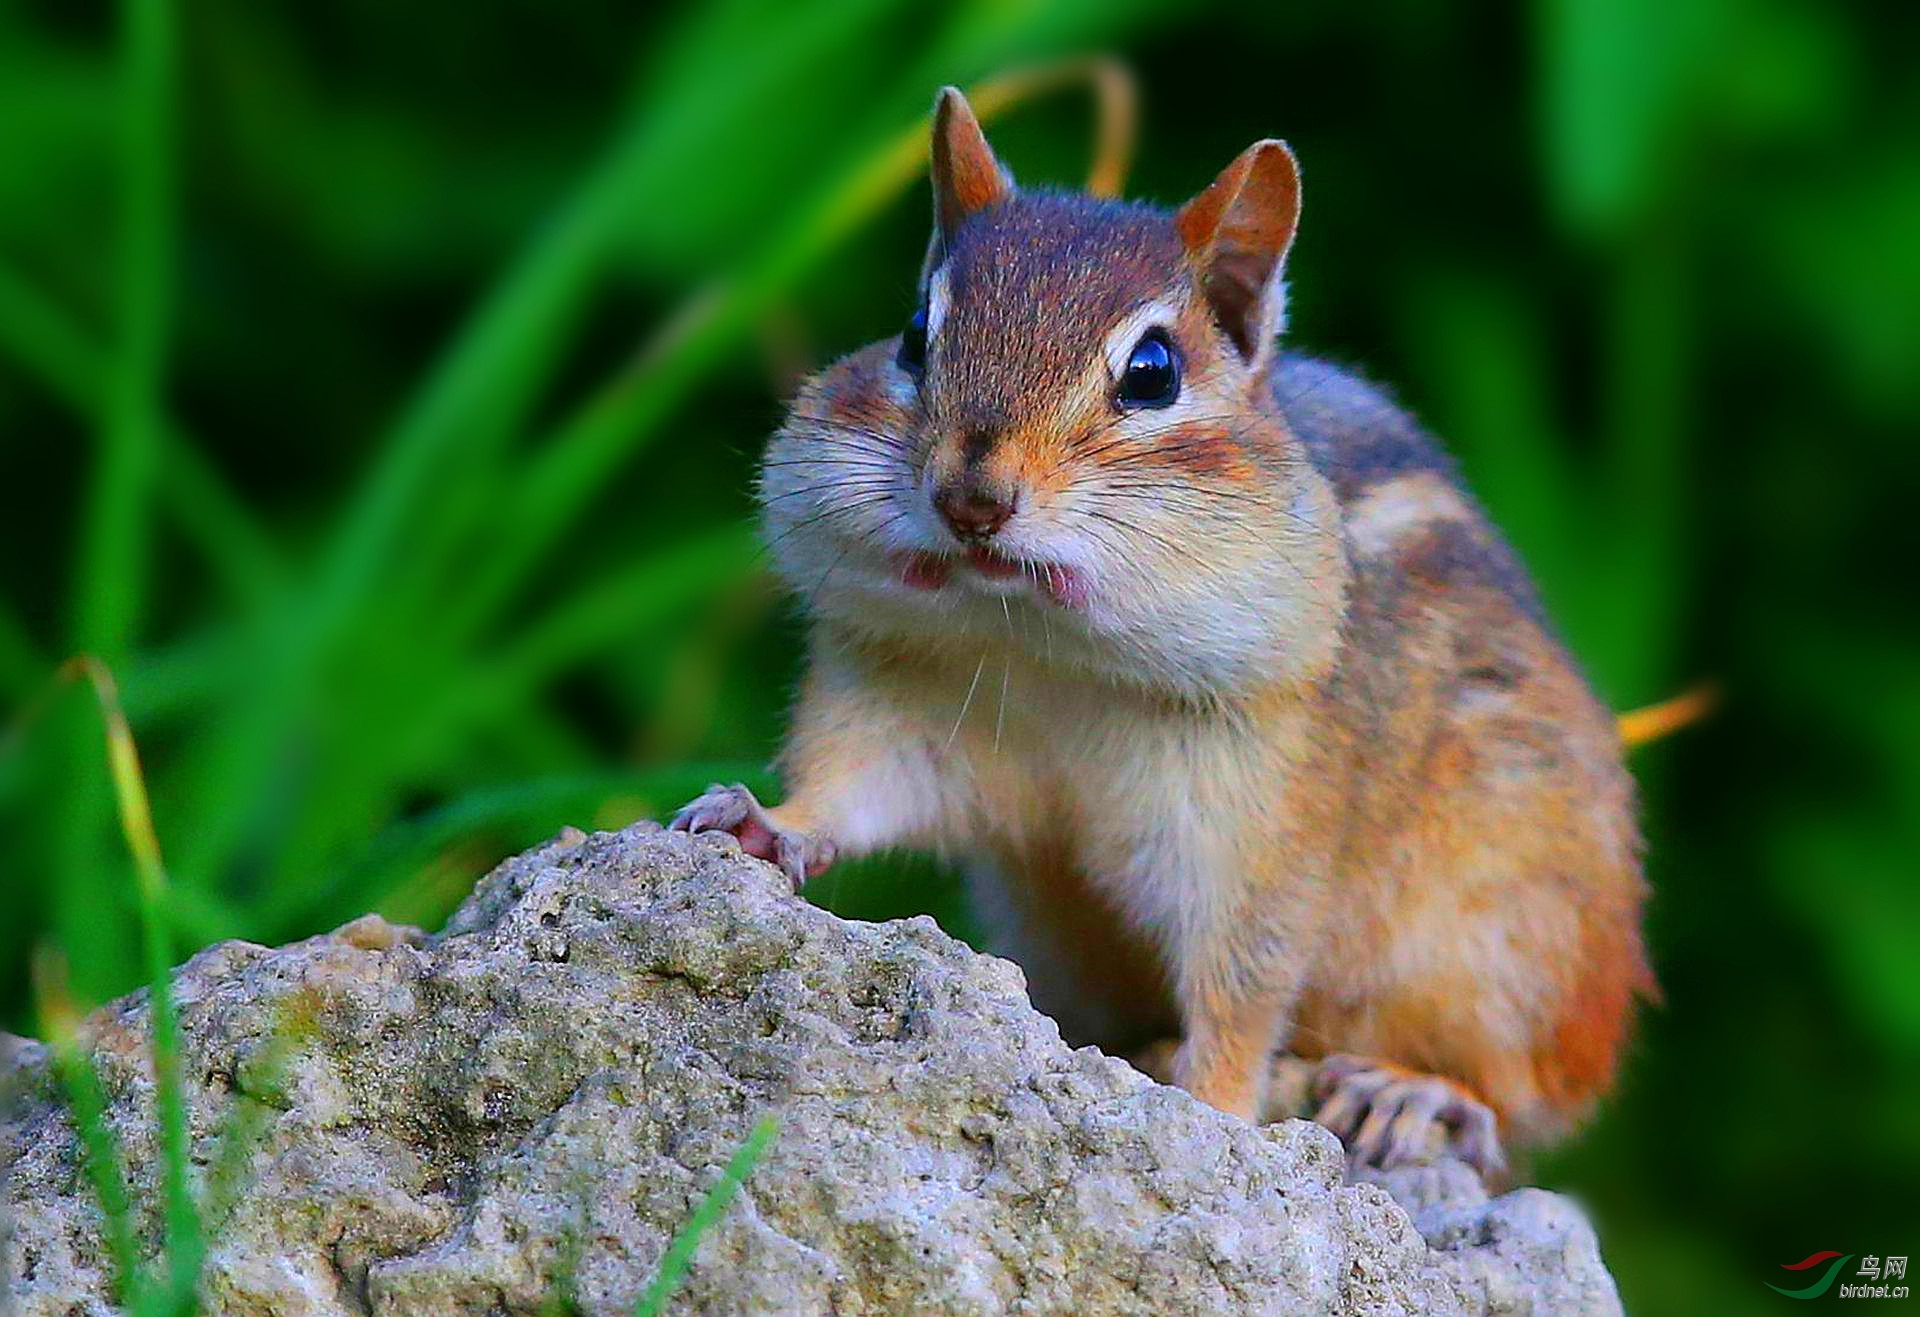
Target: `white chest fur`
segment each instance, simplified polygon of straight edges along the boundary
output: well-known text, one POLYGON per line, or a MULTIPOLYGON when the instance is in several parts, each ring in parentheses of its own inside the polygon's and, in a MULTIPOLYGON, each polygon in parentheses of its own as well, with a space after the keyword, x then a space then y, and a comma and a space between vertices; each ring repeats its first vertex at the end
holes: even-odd
POLYGON ((1159 942, 1179 941, 1220 917, 1233 905, 1234 887, 1246 877, 1249 814, 1277 808, 1272 748, 1241 720, 1023 663, 1016 654, 988 652, 969 670, 958 664, 946 674, 954 691, 932 696, 918 687, 928 735, 938 739, 931 759, 941 808, 934 843, 955 859, 988 854, 1018 866, 1024 856, 1071 863, 1139 929, 1159 942))

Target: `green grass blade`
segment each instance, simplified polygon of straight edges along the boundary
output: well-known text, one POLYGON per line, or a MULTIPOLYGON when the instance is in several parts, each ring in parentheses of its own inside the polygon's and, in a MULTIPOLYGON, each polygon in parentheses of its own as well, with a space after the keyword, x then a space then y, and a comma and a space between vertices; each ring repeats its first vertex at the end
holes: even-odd
POLYGON ((777 1118, 770 1115, 762 1119, 730 1160, 720 1179, 695 1208, 687 1221, 676 1234, 662 1258, 655 1280, 636 1302, 633 1311, 635 1317, 655 1317, 663 1311, 691 1261, 704 1234, 718 1222, 730 1202, 775 1139, 779 1126, 777 1118))
POLYGON ((299 990, 278 1007, 278 1018, 263 1047, 246 1059, 243 1072, 235 1076, 234 1102, 226 1118, 206 1185, 202 1214, 204 1225, 210 1235, 221 1230, 238 1200, 243 1185, 247 1161, 259 1145, 272 1112, 291 1104, 284 1090, 294 1052, 314 1035, 318 999, 311 988, 299 990))
MULTIPOLYGON (((420 696, 386 716, 378 733, 355 738, 309 791, 313 817, 323 820, 380 818, 390 807, 385 804, 430 781, 466 778, 477 737, 493 741, 515 725, 525 727, 550 683, 621 642, 665 625, 703 600, 733 591, 747 578, 759 553, 750 527, 731 523, 627 565, 576 591, 548 613, 529 620, 495 653, 473 657, 437 683, 419 682, 420 696)), ((300 836, 293 850, 298 856, 348 848, 357 853, 366 823, 360 822, 349 830, 300 836)))
MULTIPOLYGON (((174 38, 170 0, 123 0, 119 7, 119 131, 117 245, 114 273, 114 345, 105 380, 105 403, 95 417, 100 437, 81 512, 79 552, 71 598, 73 648, 117 662, 125 658, 140 626, 151 554, 152 495, 159 465, 160 425, 173 244, 173 86, 174 38)), ((101 945, 76 937, 94 910, 106 907, 109 866, 102 861, 101 836, 108 805, 83 733, 73 730, 63 737, 70 788, 57 821, 53 905, 62 929, 88 981, 102 969, 101 945)))
POLYGON ((585 1218, 588 1206, 585 1193, 580 1193, 574 1220, 562 1238, 553 1280, 537 1311, 539 1317, 577 1317, 585 1311, 578 1299, 578 1271, 584 1248, 585 1218))
POLYGON ((1540 75, 1537 114, 1544 177, 1557 215, 1576 234, 1604 238, 1616 237, 1663 194, 1672 195, 1674 161, 1685 157, 1674 149, 1684 138, 1690 101, 1727 49, 1729 19, 1739 8, 1700 0, 1543 0, 1535 27, 1540 75))
POLYGON ((552 434, 534 444, 539 455, 522 481, 513 511, 503 520, 515 529, 455 605, 448 624, 455 637, 471 636, 494 618, 617 465, 641 450, 702 377, 744 334, 759 303, 735 285, 697 307, 679 322, 675 336, 661 349, 642 358, 594 394, 552 434))
POLYGON ((130 660, 121 687, 122 700, 130 721, 146 726, 214 707, 245 677, 257 644, 258 628, 215 624, 168 643, 147 646, 130 660))
POLYGON ((75 635, 80 648, 114 658, 123 654, 138 624, 144 580, 150 491, 158 468, 167 321, 172 294, 171 255, 174 246, 173 87, 175 37, 170 0, 124 0, 120 8, 122 73, 120 250, 116 280, 116 349, 84 532, 75 635))
POLYGON ((41 948, 33 958, 34 990, 42 1032, 51 1047, 82 1152, 84 1167, 102 1212, 106 1242, 113 1267, 113 1293, 121 1308, 132 1311, 145 1303, 123 1157, 106 1115, 105 1101, 99 1077, 78 1036, 79 1014, 66 989, 64 965, 52 948, 41 948))
POLYGON ((585 588, 518 634, 498 656, 476 663, 473 675, 454 689, 446 706, 448 717, 471 717, 476 710, 502 708, 523 700, 554 675, 624 637, 636 634, 698 598, 724 593, 744 578, 758 555, 754 531, 747 525, 729 525, 620 569, 601 582, 585 588))
POLYGON ((1643 226, 1615 249, 1618 266, 1609 287, 1604 355, 1603 480, 1618 542, 1605 643, 1588 656, 1602 678, 1603 690, 1620 705, 1654 700, 1670 693, 1691 576, 1684 566, 1698 559, 1690 533, 1687 496, 1691 414, 1689 370, 1692 355, 1685 295, 1688 279, 1687 254, 1674 234, 1643 226))
POLYGON ((214 575, 235 598, 257 612, 264 612, 284 598, 288 572, 281 551, 249 508, 229 486, 218 468, 173 426, 164 430, 163 463, 159 492, 172 519, 187 540, 195 545, 214 575))
MULTIPOLYGON (((281 595, 287 574, 278 549, 193 438, 163 418, 159 438, 158 494, 171 518, 220 581, 238 599, 257 607, 281 595)), ((111 366, 66 315, 4 267, 0 267, 0 346, 44 384, 51 393, 104 429, 109 407, 111 366)))
POLYGON ((180 1073, 180 1031, 171 989, 171 954, 166 877, 136 747, 109 670, 97 660, 83 655, 62 665, 61 680, 84 678, 90 683, 105 724, 110 769, 122 833, 134 858, 153 1039, 153 1062, 162 1147, 168 1294, 175 1305, 191 1302, 205 1245, 189 1182, 190 1152, 185 1102, 180 1073))
POLYGON ((384 444, 378 466, 356 500, 329 551, 321 579, 313 628, 317 637, 326 638, 373 583, 446 454, 457 445, 464 451, 491 447, 490 437, 508 432, 548 369, 583 301, 614 229, 635 140, 645 140, 637 131, 623 139, 524 254, 478 310, 384 444))
POLYGON ((10 270, 0 265, 0 347, 52 392, 91 420, 101 415, 108 368, 98 353, 64 314, 10 270))
POLYGON ((10 610, 0 605, 0 694, 18 700, 44 682, 48 671, 48 666, 21 622, 10 610))

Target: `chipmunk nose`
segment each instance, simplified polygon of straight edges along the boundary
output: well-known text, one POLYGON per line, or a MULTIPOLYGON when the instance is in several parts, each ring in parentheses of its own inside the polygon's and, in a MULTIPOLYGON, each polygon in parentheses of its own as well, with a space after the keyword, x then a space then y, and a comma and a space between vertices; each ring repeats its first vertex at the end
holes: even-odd
POLYGON ((1015 511, 1015 501, 1012 496, 999 494, 987 486, 972 480, 964 479, 939 487, 932 498, 935 506, 954 534, 964 541, 975 542, 989 539, 1000 530, 1015 511))

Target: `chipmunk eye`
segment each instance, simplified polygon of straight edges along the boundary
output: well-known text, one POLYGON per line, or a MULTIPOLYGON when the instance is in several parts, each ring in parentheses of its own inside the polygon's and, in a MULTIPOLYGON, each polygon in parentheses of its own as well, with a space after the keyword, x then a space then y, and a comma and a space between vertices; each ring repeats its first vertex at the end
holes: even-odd
POLYGON ((915 309, 902 333, 896 360, 901 369, 917 378, 924 373, 927 345, 927 306, 923 303, 915 309))
POLYGON ((1117 397, 1124 406, 1166 407, 1178 398, 1180 383, 1180 366, 1178 354, 1164 330, 1153 329, 1143 336, 1133 349, 1119 382, 1117 397))

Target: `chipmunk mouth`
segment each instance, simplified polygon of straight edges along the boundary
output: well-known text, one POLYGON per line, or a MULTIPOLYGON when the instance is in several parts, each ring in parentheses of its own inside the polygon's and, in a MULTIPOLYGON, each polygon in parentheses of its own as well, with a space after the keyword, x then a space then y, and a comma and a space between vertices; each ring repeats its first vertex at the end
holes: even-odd
POLYGON ((1009 587, 989 591, 998 595, 1029 593, 1067 609, 1084 609, 1089 596, 1084 574, 1062 564, 1009 557, 980 545, 956 555, 921 551, 895 555, 896 578, 911 589, 936 592, 951 585, 957 575, 988 586, 1009 587))

